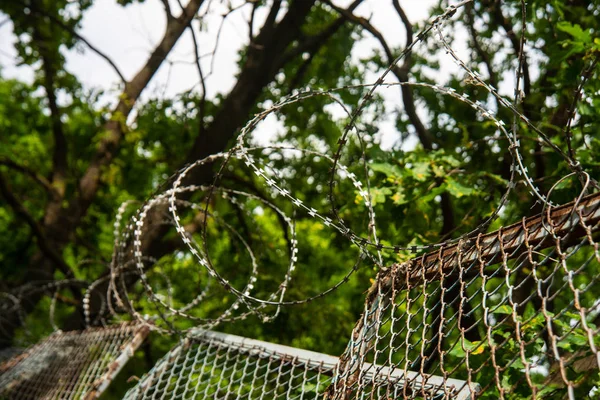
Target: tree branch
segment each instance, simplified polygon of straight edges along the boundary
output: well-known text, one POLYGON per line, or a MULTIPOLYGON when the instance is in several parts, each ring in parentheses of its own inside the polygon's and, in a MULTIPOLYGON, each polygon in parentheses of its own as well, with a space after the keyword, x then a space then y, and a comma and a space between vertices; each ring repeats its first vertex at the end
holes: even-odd
MULTIPOLYGON (((245 62, 241 69, 236 84, 224 100, 220 109, 214 116, 213 121, 196 140, 188 155, 186 163, 192 162, 225 149, 229 141, 246 120, 262 91, 273 79, 279 68, 275 66, 273 61, 285 51, 293 41, 298 40, 301 25, 306 18, 316 0, 292 1, 285 16, 277 24, 278 5, 282 1, 276 1, 272 7, 267 21, 256 37, 253 44, 249 46, 245 62)), ((152 223, 144 223, 144 239, 141 250, 143 254, 157 259, 173 251, 178 244, 165 239, 170 227, 164 225, 151 227, 152 223)), ((190 171, 182 185, 186 185, 192 182, 196 184, 212 183, 214 178, 212 166, 207 164, 190 171)), ((83 322, 81 315, 75 315, 69 324, 71 328, 80 327, 83 322)), ((148 215, 147 221, 153 220, 166 209, 157 208, 148 215)), ((98 309, 92 304, 93 313, 98 309)))
MULTIPOLYGON (((61 113, 57 103, 55 78, 57 74, 56 66, 59 61, 59 49, 51 44, 54 25, 45 23, 44 17, 37 17, 33 26, 33 38, 36 41, 41 60, 41 66, 43 73, 43 78, 42 85, 45 91, 50 111, 50 117, 54 146, 52 160, 52 172, 51 181, 56 190, 57 195, 56 202, 50 202, 48 207, 56 209, 53 203, 62 203, 62 198, 65 192, 68 166, 67 161, 68 144, 65 136, 61 119, 61 113), (51 28, 49 30, 43 29, 47 27, 51 28)), ((36 1, 31 1, 30 8, 34 15, 48 14, 40 4, 36 1)))
MULTIPOLYGON (((235 174, 226 174, 222 177, 225 179, 228 179, 235 183, 241 185, 243 189, 248 190, 248 192, 253 194, 268 203, 269 201, 266 195, 264 194, 250 181, 245 180, 235 174)), ((275 213, 283 233, 284 233, 284 237, 288 246, 291 247, 291 244, 288 230, 288 226, 286 221, 284 217, 279 213, 275 213)))
MULTIPOLYGON (((278 11, 277 1, 272 7, 266 23, 256 37, 252 45, 248 47, 245 63, 241 68, 241 72, 235 85, 223 102, 221 108, 214 116, 213 121, 203 134, 197 137, 193 146, 187 157, 186 162, 190 163, 225 149, 239 127, 243 125, 256 101, 264 89, 273 79, 280 67, 272 60, 277 60, 285 51, 293 41, 297 40, 300 34, 300 27, 313 6, 315 0, 293 1, 289 6, 288 12, 279 23, 274 24, 278 11)), ((212 164, 206 164, 191 171, 187 176, 186 183, 193 182, 197 184, 212 182, 213 177, 212 164)))
MULTIPOLYGON (((188 28, 191 34, 194 46, 195 62, 199 77, 202 90, 201 97, 198 107, 198 116, 199 130, 198 128, 199 135, 202 135, 204 128, 204 123, 206 100, 206 88, 205 77, 200 63, 200 59, 199 44, 194 30, 192 24, 192 19, 188 24, 188 28)), ((182 3, 179 3, 180 7, 183 9, 182 3)))
POLYGON ((54 146, 52 162, 53 162, 52 176, 51 180, 53 185, 57 190, 62 199, 66 187, 67 171, 68 167, 67 162, 68 144, 64 134, 63 127, 61 120, 61 114, 57 103, 54 80, 55 74, 54 68, 51 62, 46 55, 42 55, 42 65, 44 73, 44 87, 48 97, 54 142, 54 146))
POLYGON ((169 0, 161 0, 165 9, 165 13, 167 17, 167 19, 174 19, 174 17, 172 13, 170 5, 169 0))
MULTIPOLYGON (((277 64, 282 66, 289 62, 300 55, 307 52, 312 55, 325 44, 328 39, 343 26, 347 19, 342 16, 330 24, 319 33, 308 36, 304 36, 303 40, 295 47, 286 53, 278 60, 277 64)), ((354 10, 361 4, 363 0, 354 0, 344 11, 351 13, 354 10)))
POLYGON ((139 97, 174 46, 201 6, 204 0, 190 0, 179 17, 172 19, 167 19, 167 27, 162 39, 150 56, 145 64, 131 81, 127 83, 118 103, 112 114, 111 120, 106 123, 104 128, 107 132, 105 139, 101 141, 97 152, 79 183, 80 197, 79 201, 75 206, 78 216, 84 214, 94 198, 100 184, 101 169, 110 163, 118 150, 124 131, 126 119, 139 97))
POLYGON ((0 164, 22 173, 30 177, 41 186, 49 193, 52 195, 55 195, 55 190, 51 184, 46 178, 27 167, 17 163, 7 158, 0 158, 0 164))
POLYGON ((281 0, 275 0, 263 25, 261 32, 264 35, 268 35, 275 25, 276 19, 281 7, 281 0))
POLYGON ((254 34, 253 36, 254 28, 255 14, 257 9, 259 5, 259 1, 253 1, 252 8, 250 16, 248 23, 249 35, 249 43, 251 44, 254 40, 254 34))
POLYGON ((572 145, 572 136, 571 127, 573 119, 575 118, 577 105, 582 96, 584 86, 593 73, 600 58, 596 55, 588 66, 585 67, 581 74, 581 80, 578 86, 574 92, 572 103, 567 113, 568 119, 564 130, 569 153, 569 155, 574 162, 577 162, 575 150, 572 145))
POLYGON ((55 265, 67 277, 72 277, 73 273, 71 269, 57 252, 56 253, 48 241, 42 228, 21 202, 12 192, 1 173, 0 176, 0 192, 14 212, 29 225, 33 233, 37 240, 40 249, 55 265))
POLYGON ((497 75, 494 70, 492 64, 492 60, 489 54, 483 48, 477 37, 478 36, 474 26, 475 22, 474 3, 469 3, 465 5, 465 11, 467 26, 469 32, 471 37, 471 41, 475 50, 475 51, 486 67, 489 77, 490 84, 496 89, 498 89, 498 82, 497 75))
MULTIPOLYGON (((434 139, 417 114, 411 86, 403 85, 401 88, 404 107, 410 122, 416 130, 420 143, 426 151, 433 151, 434 139)), ((359 25, 369 32, 380 42, 389 64, 393 63, 395 59, 393 52, 382 34, 367 20, 339 8, 327 1, 330 5, 351 22, 359 25)), ((441 195, 441 210, 443 221, 440 233, 442 237, 455 230, 455 221, 454 208, 448 193, 444 191, 441 195)), ((438 356, 438 342, 444 338, 438 337, 436 341, 432 338, 431 343, 424 352, 425 356, 413 365, 420 363, 422 371, 428 371, 433 365, 438 356)), ((412 59, 409 53, 401 66, 394 65, 391 71, 400 82, 408 82, 408 76, 412 63, 412 59)), ((405 46, 411 46, 413 39, 413 31, 412 26, 397 0, 393 0, 394 7, 405 27, 407 37, 405 46)), ((471 317, 461 322, 461 328, 467 329, 467 337, 472 340, 476 340, 478 336, 475 323, 471 317)), ((454 304, 460 295, 457 286, 452 286, 446 295, 449 300, 445 300, 447 304, 454 304)), ((436 332, 435 324, 440 324, 441 317, 435 323, 432 331, 436 332)), ((470 309, 468 302, 464 307, 470 309)), ((438 300, 435 304, 441 304, 438 300)), ((437 292, 439 297, 441 292, 437 292)))
MULTIPOLYGON (((319 33, 314 35, 308 36, 297 46, 292 50, 285 54, 279 62, 282 66, 304 53, 308 53, 308 58, 305 59, 297 70, 295 75, 290 81, 288 93, 289 95, 294 88, 298 86, 312 62, 315 56, 325 43, 343 26, 346 21, 345 17, 340 17, 319 33)), ((351 11, 353 10, 361 4, 363 0, 355 0, 346 10, 351 11)))
MULTIPOLYGON (((403 24, 405 28, 407 37, 406 36, 406 41, 405 48, 411 45, 413 41, 413 30, 412 25, 404 11, 400 5, 398 0, 393 0, 393 5, 403 24)), ((407 58, 410 57, 410 52, 407 56, 407 58)))
MULTIPOLYGON (((433 140, 431 134, 422 122, 417 113, 411 86, 402 85, 401 89, 404 107, 411 123, 415 129, 421 143, 426 150, 433 150, 433 140)), ((389 64, 393 63, 395 59, 392 50, 383 36, 369 21, 350 12, 334 5, 330 0, 326 0, 328 4, 337 11, 349 21, 362 27, 374 36, 378 40, 384 51, 389 64)), ((408 75, 410 68, 410 57, 407 57, 401 67, 396 65, 392 68, 392 72, 400 82, 408 82, 408 75)), ((412 25, 406 20, 405 26, 407 33, 407 44, 412 43, 412 25)), ((401 13, 401 19, 404 21, 402 17, 403 13, 401 13)))
MULTIPOLYGON (((519 56, 520 52, 520 41, 515 32, 514 33, 514 28, 510 20, 504 17, 501 7, 501 0, 495 0, 492 9, 491 15, 494 19, 494 22, 503 28, 507 35, 516 55, 519 56)), ((528 61, 526 56, 523 54, 523 89, 525 96, 529 96, 531 89, 531 84, 528 61)), ((529 118, 530 118, 530 115, 524 114, 529 118)))
POLYGON ((36 9, 32 9, 32 14, 37 14, 49 19, 53 23, 70 34, 77 39, 82 42, 91 50, 108 63, 113 69, 120 79, 124 84, 127 82, 120 70, 112 60, 103 52, 90 43, 87 39, 79 34, 73 29, 67 25, 62 21, 54 16, 47 13, 42 10, 36 9))

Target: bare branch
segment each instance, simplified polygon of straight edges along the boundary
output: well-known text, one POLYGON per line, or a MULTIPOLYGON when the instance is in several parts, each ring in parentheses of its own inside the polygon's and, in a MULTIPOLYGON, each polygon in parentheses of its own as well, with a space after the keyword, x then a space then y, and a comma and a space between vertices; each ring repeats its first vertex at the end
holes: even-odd
POLYGON ((341 8, 334 4, 329 0, 325 2, 330 6, 336 11, 343 17, 350 22, 354 24, 358 25, 362 27, 374 36, 379 42, 383 49, 385 53, 387 58, 393 60, 394 58, 392 51, 387 42, 381 33, 366 19, 362 17, 354 15, 351 10, 341 8))
POLYGON ((68 164, 67 162, 68 144, 63 129, 60 110, 57 103, 54 80, 55 74, 54 68, 48 58, 42 54, 42 65, 44 72, 44 87, 48 97, 50 112, 50 116, 52 124, 52 130, 54 142, 53 157, 52 182, 54 186, 58 191, 61 198, 64 194, 66 184, 68 164))
POLYGON ((32 13, 40 15, 47 18, 59 27, 66 31, 74 37, 85 44, 87 47, 103 59, 110 65, 123 83, 126 84, 126 80, 120 70, 110 57, 90 43, 87 39, 78 33, 59 19, 39 9, 32 9, 32 13))
MULTIPOLYGON (((39 17, 36 19, 38 23, 34 23, 33 38, 37 42, 41 59, 41 66, 43 73, 43 80, 42 85, 45 91, 50 111, 50 117, 54 146, 52 160, 52 175, 51 180, 58 194, 56 203, 60 203, 65 191, 68 166, 67 160, 68 144, 65 136, 61 119, 61 113, 57 103, 55 78, 57 74, 56 53, 58 49, 49 44, 52 38, 54 25, 50 25, 51 30, 45 30, 40 14, 49 14, 43 8, 38 6, 36 2, 32 2, 30 8, 33 13, 39 17)), ((54 202, 50 202, 49 206, 52 207, 54 202)))
POLYGON ((577 162, 576 157, 575 151, 572 145, 572 138, 571 125, 576 113, 577 102, 578 103, 582 96, 584 86, 591 76, 599 60, 597 55, 588 66, 584 68, 581 74, 581 80, 578 86, 575 91, 572 102, 570 108, 568 112, 568 119, 565 130, 565 134, 569 153, 569 155, 574 162, 577 162))
POLYGON ((248 23, 249 35, 249 43, 252 43, 254 40, 254 33, 253 35, 254 30, 254 26, 255 14, 257 9, 259 5, 259 1, 254 1, 252 5, 252 8, 249 21, 248 23))
POLYGON ((71 269, 62 258, 59 254, 57 254, 50 244, 41 226, 33 217, 18 198, 14 195, 1 174, 0 175, 0 193, 5 199, 8 204, 18 216, 28 224, 37 240, 38 245, 40 249, 56 266, 60 270, 68 277, 72 277, 73 273, 71 269))
MULTIPOLYGON (((346 21, 345 17, 340 17, 320 32, 316 34, 306 37, 292 50, 285 54, 283 58, 278 63, 282 66, 289 62, 301 54, 307 53, 308 57, 302 63, 294 76, 290 81, 289 88, 289 94, 299 84, 315 56, 318 52, 337 31, 343 26, 346 21)), ((355 0, 346 10, 350 12, 352 11, 361 4, 363 0, 355 0)))
POLYGON ((268 34, 268 31, 272 29, 275 26, 276 18, 280 10, 281 4, 281 0, 275 0, 272 5, 268 15, 264 24, 260 32, 264 34, 264 35, 268 34))
POLYGON ((167 19, 173 19, 174 17, 172 13, 171 8, 169 2, 169 0, 161 0, 165 9, 165 14, 166 12, 167 19))
MULTIPOLYGON (((256 37, 254 42, 248 49, 245 63, 241 68, 241 72, 235 85, 223 102, 221 108, 214 116, 213 121, 205 131, 203 135, 198 136, 187 158, 186 162, 192 162, 223 150, 236 131, 244 122, 262 91, 272 80, 280 67, 273 61, 280 57, 285 51, 301 34, 300 27, 316 0, 290 2, 288 11, 279 23, 275 23, 281 1, 276 1, 271 8, 267 21, 256 37)), ((189 181, 206 183, 212 181, 212 165, 206 164, 200 168, 195 169, 188 175, 189 181)))
MULTIPOLYGON (((291 50, 285 53, 277 62, 278 66, 281 67, 296 57, 304 53, 309 53, 311 59, 316 53, 327 41, 330 38, 343 26, 346 21, 346 18, 340 17, 329 25, 319 33, 309 36, 304 36, 303 40, 295 47, 291 50)), ((360 5, 363 0, 356 0, 348 6, 345 11, 350 13, 360 5)))
POLYGON ((108 133, 104 140, 100 142, 97 152, 79 183, 80 201, 75 205, 77 213, 81 216, 87 209, 91 203, 99 187, 100 182, 101 168, 110 163, 117 151, 124 133, 125 120, 132 110, 133 106, 156 72, 171 51, 182 34, 198 11, 204 0, 190 0, 179 17, 167 21, 167 26, 163 38, 149 57, 146 63, 131 81, 126 84, 125 89, 121 95, 120 100, 113 112, 111 120, 105 125, 105 129, 108 133))
POLYGON ((406 41, 405 48, 411 45, 413 41, 413 30, 412 25, 409 20, 406 14, 400 5, 398 0, 393 0, 393 5, 396 11, 400 17, 402 21, 406 31, 406 41))
MULTIPOLYGON (((428 150, 433 149, 433 140, 432 136, 421 120, 417 113, 413 94, 412 87, 405 85, 401 87, 404 107, 411 123, 417 132, 417 134, 424 148, 428 150)), ((413 30, 412 25, 397 0, 393 0, 393 4, 395 9, 399 15, 402 22, 405 27, 407 37, 406 42, 407 47, 411 45, 413 41, 413 30)), ((401 67, 397 67, 392 71, 400 82, 408 82, 408 75, 412 65, 412 58, 410 53, 408 53, 401 67)), ((445 216, 443 232, 444 233, 452 229, 453 221, 446 226, 448 222, 445 216)), ((443 198, 441 202, 450 202, 449 198, 445 200, 443 198)), ((394 59, 392 58, 388 61, 392 63, 394 59)))
MULTIPOLYGON (((188 28, 191 34, 194 47, 195 59, 195 63, 198 73, 202 90, 200 102, 198 106, 199 111, 198 115, 199 131, 200 136, 203 132, 204 128, 204 123, 206 100, 206 87, 205 78, 200 62, 201 57, 199 50, 199 43, 192 25, 192 19, 188 24, 188 28)), ((179 5, 183 10, 183 6, 179 0, 178 1, 179 5)))
MULTIPOLYGON (((433 150, 433 141, 430 133, 422 122, 417 113, 412 90, 409 86, 405 85, 401 87, 404 107, 411 123, 415 129, 421 143, 426 150, 433 150)), ((384 37, 369 21, 364 18, 355 15, 348 11, 336 6, 328 0, 327 3, 349 21, 353 23, 361 26, 375 37, 379 42, 383 49, 390 64, 394 62, 395 58, 391 49, 384 37)), ((408 82, 408 74, 410 67, 410 63, 405 60, 404 64, 400 67, 396 65, 392 68, 392 72, 400 82, 408 82)), ((407 32, 412 32, 412 28, 410 24, 406 27, 407 32)), ((407 36, 407 41, 411 38, 407 36)))
POLYGON ((20 172, 30 177, 41 186, 49 193, 53 195, 55 191, 50 182, 44 177, 33 170, 27 167, 17 163, 7 158, 0 158, 0 165, 3 165, 20 172))
MULTIPOLYGON (((525 53, 521 51, 521 39, 517 37, 516 33, 514 32, 514 28, 510 20, 504 16, 501 8, 502 4, 500 0, 495 0, 491 15, 494 19, 495 23, 503 28, 507 35, 515 53, 520 59, 520 61, 522 56, 523 85, 524 83, 523 89, 526 97, 530 94, 531 88, 531 84, 528 61, 525 53)), ((530 117, 529 115, 525 114, 526 116, 530 117)))
POLYGON ((497 75, 494 70, 492 64, 492 59, 489 53, 484 50, 480 42, 479 43, 478 35, 475 29, 475 22, 474 3, 468 3, 465 7, 466 20, 467 24, 466 24, 471 37, 472 44, 475 51, 486 67, 489 77, 490 84, 495 88, 498 89, 498 82, 497 75))

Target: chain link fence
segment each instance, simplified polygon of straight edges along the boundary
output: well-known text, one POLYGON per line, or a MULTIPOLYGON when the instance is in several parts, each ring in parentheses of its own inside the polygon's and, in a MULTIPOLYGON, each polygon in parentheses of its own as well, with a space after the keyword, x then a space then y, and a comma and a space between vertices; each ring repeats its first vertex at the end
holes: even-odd
MULTIPOLYGON (((170 399, 174 398, 193 399, 321 399, 326 389, 334 381, 339 361, 338 357, 213 331, 201 331, 183 340, 155 365, 153 369, 126 395, 126 399, 170 399)), ((372 367, 370 371, 365 371, 363 378, 377 398, 384 398, 390 390, 397 397, 401 395, 401 385, 395 385, 405 379, 403 375, 378 366, 376 376, 372 367)), ((448 384, 453 386, 452 391, 457 394, 466 386, 466 382, 449 379, 446 383, 441 377, 434 377, 435 384, 425 383, 427 393, 434 394, 444 393, 442 386, 448 384)), ((468 392, 463 390, 459 399, 467 399, 468 392)))
MULTIPOLYGON (((410 378, 403 382, 400 398, 430 398, 423 383, 431 380, 431 375, 464 380, 472 398, 586 398, 598 392, 598 333, 600 284, 596 275, 590 273, 598 268, 600 262, 597 235, 600 218, 600 196, 596 194, 563 206, 545 210, 542 214, 439 250, 381 271, 367 296, 363 315, 357 323, 341 362, 336 380, 329 388, 326 397, 332 399, 362 398, 366 392, 373 393, 377 384, 364 379, 366 372, 378 377, 383 370, 397 371, 410 378)), ((455 398, 451 385, 443 385, 445 398, 455 398)), ((396 399, 396 392, 390 389, 386 395, 396 399)))
POLYGON ((149 328, 136 324, 124 323, 104 328, 91 328, 84 331, 57 332, 18 355, 0 364, 0 398, 19 399, 91 399, 99 397, 146 337, 149 328))

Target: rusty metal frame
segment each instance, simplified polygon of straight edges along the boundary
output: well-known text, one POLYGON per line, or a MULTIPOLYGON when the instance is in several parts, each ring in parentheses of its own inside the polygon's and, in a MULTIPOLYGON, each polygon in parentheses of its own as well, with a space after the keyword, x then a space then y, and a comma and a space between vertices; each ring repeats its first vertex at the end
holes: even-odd
MULTIPOLYGON (((283 345, 243 337, 224 333, 206 330, 197 330, 192 337, 200 340, 217 341, 240 348, 248 349, 250 353, 274 355, 284 359, 288 359, 331 373, 333 377, 340 361, 339 357, 283 345)), ((399 384, 403 381, 409 381, 416 388, 427 385, 441 390, 445 387, 450 388, 456 391, 456 400, 471 400, 471 393, 477 393, 480 387, 476 384, 469 385, 467 381, 431 375, 425 376, 419 373, 410 371, 405 374, 405 371, 368 363, 362 365, 365 380, 375 382, 381 378, 390 383, 399 384)))
POLYGON ((440 270, 447 276, 452 274, 453 269, 460 264, 465 264, 478 260, 491 260, 503 251, 509 259, 518 257, 526 237, 529 244, 536 246, 538 250, 550 247, 555 245, 557 237, 563 240, 571 241, 586 235, 584 225, 596 228, 600 220, 600 193, 595 193, 579 200, 550 209, 546 213, 542 213, 492 232, 468 239, 426 254, 401 264, 395 264, 391 267, 405 272, 397 274, 399 278, 406 282, 407 277, 413 283, 417 283, 424 278, 428 281, 439 279, 440 270))
MULTIPOLYGON (((89 343, 101 344, 102 340, 96 337, 104 331, 115 330, 115 336, 123 334, 121 330, 131 330, 130 336, 113 344, 119 344, 117 357, 112 360, 105 369, 93 375, 83 377, 91 382, 81 382, 82 376, 68 377, 67 386, 59 379, 54 386, 48 383, 47 390, 53 391, 53 395, 62 398, 72 398, 75 393, 73 389, 77 388, 77 398, 89 400, 97 398, 103 393, 146 338, 150 330, 148 326, 129 323, 124 323, 104 328, 90 328, 82 331, 56 332, 39 342, 22 353, 0 364, 0 378, 4 377, 6 381, 0 389, 0 396, 7 396, 11 398, 32 397, 32 393, 20 393, 20 386, 25 385, 24 390, 36 393, 27 382, 38 373, 43 373, 47 368, 42 363, 52 357, 42 353, 41 360, 36 361, 37 354, 41 351, 45 351, 46 346, 60 345, 61 340, 67 340, 71 339, 84 341, 89 337, 89 343), (35 372, 27 371, 27 360, 32 360, 36 368, 35 372), (10 373, 14 373, 14 377, 9 377, 10 373), (93 376, 99 376, 95 380, 93 376)), ((87 369, 95 360, 89 358, 84 363, 87 369)), ((106 353, 98 353, 99 357, 105 357, 106 353)), ((85 344, 81 344, 82 349, 88 349, 85 344)), ((43 382, 35 381, 36 384, 44 384, 43 382)))
POLYGON ((120 354, 109 366, 105 374, 94 383, 94 388, 89 391, 84 398, 88 400, 96 399, 100 397, 102 393, 106 390, 135 352, 145 340, 150 331, 149 326, 145 325, 141 325, 134 335, 133 339, 125 345, 120 354))

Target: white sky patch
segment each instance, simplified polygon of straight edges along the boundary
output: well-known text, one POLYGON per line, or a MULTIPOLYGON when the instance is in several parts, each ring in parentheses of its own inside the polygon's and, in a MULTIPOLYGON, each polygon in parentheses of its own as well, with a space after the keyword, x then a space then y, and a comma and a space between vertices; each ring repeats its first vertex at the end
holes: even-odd
MULTIPOLYGON (((127 79, 131 79, 144 64, 148 56, 163 35, 166 24, 164 8, 161 1, 151 0, 122 7, 114 0, 97 1, 85 13, 79 33, 113 60, 127 79)), ((213 49, 226 7, 219 3, 210 2, 211 8, 203 19, 201 31, 199 20, 194 21, 201 56, 201 64, 206 75, 207 97, 228 93, 235 83, 235 75, 238 71, 239 50, 248 40, 248 19, 250 8, 245 7, 229 15, 222 27, 216 52, 213 58, 213 49)), ((142 101, 155 97, 171 97, 188 90, 200 90, 191 33, 186 31, 142 95, 142 101)), ((102 99, 107 104, 115 104, 119 92, 120 80, 111 65, 81 44, 82 51, 71 50, 66 53, 66 68, 78 78, 86 88, 99 88, 107 93, 102 99)), ((368 19, 381 32, 392 48, 403 48, 406 39, 404 26, 390 3, 377 0, 363 2, 354 13, 368 19)), ((16 65, 15 38, 12 32, 12 23, 5 23, 0 28, 0 64, 3 78, 15 78, 28 82, 32 82, 33 74, 31 67, 16 65)), ((430 19, 430 10, 437 0, 402 1, 403 8, 412 23, 430 19)), ((391 148, 399 139, 393 113, 388 113, 389 117, 379 123, 380 131, 376 134, 383 148, 391 148)), ((284 129, 282 124, 274 118, 268 118, 254 134, 259 144, 266 144, 273 140, 278 132, 284 129)), ((366 31, 365 38, 356 43, 352 55, 354 61, 372 56, 374 49, 381 50, 381 45, 366 31)), ((385 99, 386 110, 403 109, 399 87, 378 89, 385 99)), ((454 70, 452 61, 448 59, 442 62, 442 76, 449 76, 454 70)), ((262 25, 267 12, 266 8, 255 16, 255 30, 262 25)), ((416 147, 416 139, 411 139, 401 145, 406 150, 416 147)), ((366 78, 367 82, 374 82, 379 76, 369 71, 366 78)), ((179 15, 179 7, 175 1, 170 2, 174 14, 179 15)), ((465 35, 464 50, 461 45, 457 50, 462 57, 467 48, 467 40, 465 35)), ((343 7, 349 4, 350 0, 339 0, 334 3, 343 7)), ((425 113, 420 109, 419 114, 427 121, 425 113)), ((0 22, 7 16, 0 14, 0 22)))

